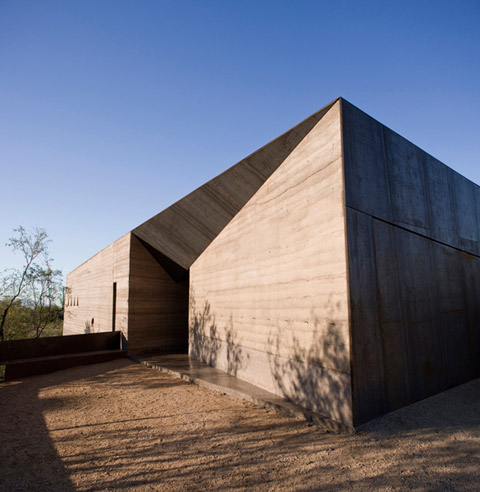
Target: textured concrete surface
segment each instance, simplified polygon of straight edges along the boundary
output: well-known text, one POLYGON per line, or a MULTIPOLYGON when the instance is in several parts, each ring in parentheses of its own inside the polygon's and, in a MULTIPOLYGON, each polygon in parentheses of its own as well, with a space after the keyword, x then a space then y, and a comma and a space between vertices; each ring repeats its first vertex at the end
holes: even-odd
POLYGON ((391 224, 422 235, 428 238, 474 255, 480 255, 480 187, 467 179, 343 99, 342 107, 345 168, 346 206, 391 224))
POLYGON ((13 361, 7 364, 5 368, 4 380, 8 381, 45 374, 70 368, 78 366, 101 363, 127 357, 127 351, 118 349, 116 350, 102 350, 91 352, 78 353, 27 359, 13 361))
POLYGON ((87 329, 106 332, 112 328, 112 283, 117 282, 116 324, 130 341, 132 349, 166 348, 189 341, 190 354, 209 364, 342 423, 357 426, 373 418, 476 377, 480 376, 480 188, 347 102, 340 98, 120 239, 67 276, 67 285, 73 289, 67 298, 65 333, 80 333, 87 329))
POLYGON ((191 265, 212 241, 284 161, 329 109, 333 103, 331 103, 285 133, 208 182, 182 199, 131 231, 147 243, 184 269, 188 269, 191 265))
POLYGON ((354 413, 357 425, 390 411, 480 376, 480 265, 479 250, 480 188, 347 102, 342 101, 345 156, 345 167, 351 320, 354 413))
POLYGON ((47 337, 35 339, 15 340, 9 340, 0 342, 0 365, 13 360, 60 355, 103 350, 113 350, 121 348, 121 339, 120 332, 106 332, 102 333, 68 336, 47 337))
POLYGON ((128 350, 144 350, 153 347, 187 347, 188 325, 188 278, 178 281, 174 280, 146 248, 136 236, 132 234, 130 258, 129 309, 128 332, 128 350))
POLYGON ((190 268, 190 354, 277 394, 344 423, 351 424, 351 397, 346 258, 342 170, 342 151, 339 101, 332 107, 253 197, 190 268))
POLYGON ((63 334, 65 335, 112 331, 113 323, 113 282, 117 283, 115 323, 115 329, 122 332, 128 338, 128 311, 131 233, 128 233, 98 253, 66 276, 66 289, 65 312, 63 334))
POLYGON ((72 290, 67 298, 64 334, 106 331, 110 330, 115 319, 116 329, 121 330, 129 342, 129 348, 139 350, 168 345, 186 345, 188 306, 188 268, 233 217, 286 158, 331 107, 331 103, 288 131, 171 206, 110 245, 76 269, 67 276, 67 287, 72 290), (113 282, 117 282, 116 312, 113 316, 113 282))

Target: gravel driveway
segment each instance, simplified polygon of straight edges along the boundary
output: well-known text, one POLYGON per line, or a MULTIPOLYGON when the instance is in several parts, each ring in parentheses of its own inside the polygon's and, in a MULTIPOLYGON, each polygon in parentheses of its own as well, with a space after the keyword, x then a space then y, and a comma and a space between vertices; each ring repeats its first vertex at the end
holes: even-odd
POLYGON ((121 360, 92 366, 81 367, 0 385, 0 491, 163 491, 346 491, 379 491, 396 490, 435 491, 480 490, 480 380, 474 381, 379 419, 353 436, 331 434, 322 429, 243 401, 190 384, 126 360, 121 360))

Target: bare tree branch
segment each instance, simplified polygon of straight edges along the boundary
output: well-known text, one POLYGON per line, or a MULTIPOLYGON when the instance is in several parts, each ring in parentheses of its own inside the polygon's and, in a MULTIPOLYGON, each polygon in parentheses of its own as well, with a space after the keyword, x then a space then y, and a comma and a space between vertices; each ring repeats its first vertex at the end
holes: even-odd
POLYGON ((24 259, 24 266, 20 269, 3 272, 1 296, 4 302, 0 322, 0 341, 5 339, 4 329, 8 314, 13 305, 21 299, 23 303, 30 305, 32 316, 31 325, 36 337, 40 336, 51 318, 52 308, 55 305, 60 288, 61 271, 51 269, 51 260, 48 253, 48 245, 50 241, 44 229, 36 228, 29 233, 23 226, 13 230, 17 234, 6 243, 14 252, 20 252, 24 259))

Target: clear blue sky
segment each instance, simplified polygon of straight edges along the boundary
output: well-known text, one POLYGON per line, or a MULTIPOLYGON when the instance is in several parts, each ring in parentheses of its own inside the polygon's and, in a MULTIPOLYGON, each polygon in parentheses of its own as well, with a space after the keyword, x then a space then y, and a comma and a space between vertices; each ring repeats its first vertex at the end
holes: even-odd
POLYGON ((44 227, 52 238, 51 252, 57 267, 67 273, 106 245, 288 129, 340 95, 475 182, 480 184, 480 1, 260 1, 144 1, 140 0, 50 1, 0 0, 0 167, 1 173, 0 270, 15 263, 3 244, 17 225, 44 227))

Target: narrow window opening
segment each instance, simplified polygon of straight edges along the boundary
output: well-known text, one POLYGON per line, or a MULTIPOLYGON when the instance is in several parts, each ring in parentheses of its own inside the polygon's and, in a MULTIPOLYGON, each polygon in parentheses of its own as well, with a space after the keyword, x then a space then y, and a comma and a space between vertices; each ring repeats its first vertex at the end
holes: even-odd
POLYGON ((117 288, 117 284, 115 281, 113 284, 112 303, 112 331, 115 331, 116 327, 116 306, 117 288))

